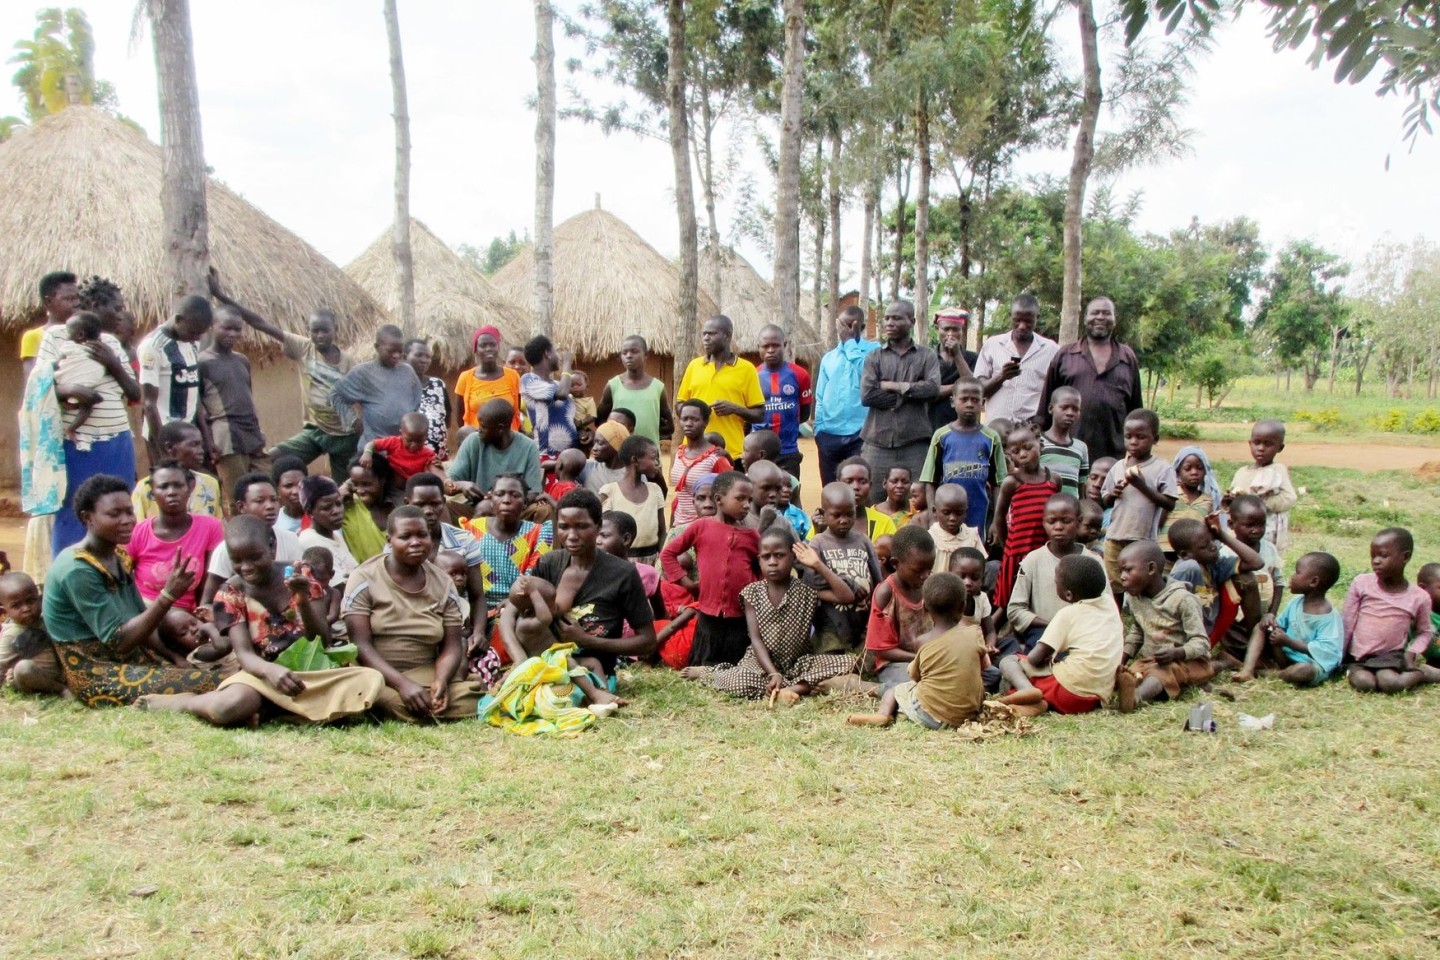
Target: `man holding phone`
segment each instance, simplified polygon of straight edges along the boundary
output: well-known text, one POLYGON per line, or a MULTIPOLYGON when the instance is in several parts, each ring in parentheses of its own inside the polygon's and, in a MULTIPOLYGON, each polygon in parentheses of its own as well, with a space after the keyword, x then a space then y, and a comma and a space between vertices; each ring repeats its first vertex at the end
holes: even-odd
POLYGON ((979 352, 974 371, 983 384, 986 422, 1002 417, 1018 424, 1044 416, 1039 406, 1049 366, 1058 349, 1057 342, 1035 332, 1039 305, 1034 295, 1021 294, 1011 304, 1011 331, 988 338, 979 352))

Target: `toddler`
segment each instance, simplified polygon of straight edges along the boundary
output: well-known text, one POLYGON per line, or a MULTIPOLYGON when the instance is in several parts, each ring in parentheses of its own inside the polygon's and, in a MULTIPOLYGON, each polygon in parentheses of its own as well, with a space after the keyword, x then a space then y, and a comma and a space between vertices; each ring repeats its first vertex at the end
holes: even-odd
MULTIPOLYGON (((975 625, 981 630, 988 656, 995 661, 1001 656, 1019 652, 1019 645, 1013 636, 1007 635, 1003 642, 998 637, 993 606, 984 586, 988 562, 984 553, 978 549, 966 547, 956 552, 950 560, 949 572, 960 577, 966 590, 966 599, 961 618, 962 622, 975 625)), ((983 678, 986 690, 993 693, 998 690, 1001 678, 998 668, 992 663, 987 663, 984 669, 983 678)))
POLYGON ((1104 512, 1099 503, 1088 498, 1079 500, 1079 522, 1077 541, 1091 554, 1100 559, 1103 565, 1103 534, 1104 512))
POLYGON ((66 690, 60 664, 45 628, 39 591, 31 577, 24 573, 12 571, 0 575, 0 606, 7 618, 0 630, 0 690, 8 684, 19 692, 33 694, 60 694, 66 690))
POLYGON ((595 399, 588 394, 588 376, 583 371, 575 370, 571 374, 571 388, 570 395, 574 405, 574 416, 577 428, 584 424, 593 424, 597 419, 597 404, 595 399))
MULTIPOLYGON (((847 724, 870 726, 889 726, 899 713, 929 730, 957 727, 978 717, 984 698, 981 670, 986 655, 983 639, 974 625, 963 622, 961 613, 966 601, 966 591, 959 577, 948 573, 935 573, 926 580, 921 592, 925 615, 934 625, 915 637, 915 654, 906 667, 906 678, 884 692, 877 713, 848 716, 847 724)), ((912 525, 901 529, 926 534, 912 525)))
POLYGON ((1130 412, 1124 423, 1124 439, 1127 455, 1124 461, 1117 462, 1107 474, 1101 493, 1102 505, 1114 507, 1106 530, 1105 563, 1115 592, 1121 592, 1119 578, 1119 556, 1133 542, 1157 540, 1161 515, 1175 505, 1177 487, 1174 470, 1170 463, 1153 456, 1153 448, 1158 439, 1159 419, 1152 411, 1140 409, 1130 412))
POLYGON ((556 502, 567 493, 577 488, 588 463, 584 452, 577 448, 570 448, 560 452, 556 459, 553 471, 547 474, 544 489, 546 495, 556 502))
POLYGON ((1285 447, 1285 425, 1276 419, 1258 420, 1252 428, 1249 444, 1253 462, 1251 466, 1239 468, 1230 485, 1231 494, 1254 494, 1262 499, 1267 514, 1266 537, 1282 552, 1288 544, 1288 515, 1298 501, 1298 495, 1293 485, 1287 468, 1274 460, 1285 447))
POLYGON ((1143 703, 1177 698, 1185 688, 1205 683, 1216 673, 1210 659, 1210 643, 1206 633, 1199 599, 1182 583, 1165 578, 1165 559, 1157 541, 1143 538, 1129 543, 1119 555, 1120 580, 1132 618, 1124 639, 1125 667, 1117 677, 1121 712, 1130 712, 1143 703))
POLYGON ((428 470, 443 478, 443 472, 439 466, 435 450, 428 443, 429 423, 425 415, 417 412, 410 412, 401 417, 399 435, 379 438, 371 441, 364 447, 357 461, 358 465, 368 471, 373 467, 376 453, 384 455, 394 476, 402 484, 416 474, 428 470))
MULTIPOLYGON (((565 578, 582 581, 573 585, 577 590, 583 581, 583 572, 574 578, 567 569, 558 588, 542 578, 524 574, 517 578, 509 594, 501 615, 513 630, 502 628, 501 637, 514 636, 522 649, 508 649, 512 663, 519 665, 531 657, 539 656, 555 644, 562 643, 559 627, 569 619, 556 612, 556 593, 567 588, 565 578)), ((599 661, 592 657, 570 655, 573 664, 584 669, 584 673, 571 676, 576 691, 570 695, 575 706, 588 702, 590 710, 600 716, 612 715, 618 707, 629 705, 627 701, 618 697, 609 689, 612 679, 606 676, 599 661)))
POLYGON ((1440 669, 1419 662, 1419 658, 1428 649, 1434 632, 1431 623, 1432 598, 1425 590, 1406 581, 1405 569, 1413 553, 1413 537, 1405 528, 1391 527, 1377 532, 1370 545, 1371 571, 1357 576, 1352 582, 1344 603, 1343 618, 1348 681, 1356 691, 1394 693, 1440 679, 1440 669))
POLYGON ((1170 572, 1171 578, 1186 585, 1200 602, 1205 630, 1217 655, 1217 669, 1234 668, 1244 658, 1250 633, 1260 622, 1262 614, 1253 574, 1265 564, 1257 552, 1240 541, 1220 523, 1219 514, 1212 514, 1203 522, 1187 518, 1176 521, 1171 528, 1170 539, 1179 559, 1170 572))
MULTIPOLYGON (((124 399, 122 387, 100 362, 92 358, 87 345, 91 343, 101 343, 101 319, 93 312, 77 311, 68 318, 65 324, 68 340, 59 340, 55 382, 93 389, 102 397, 110 399, 116 404, 122 404, 124 399)), ((63 409, 63 420, 65 427, 65 438, 82 450, 89 450, 89 440, 80 434, 80 428, 88 422, 95 404, 66 400, 63 409)))
POLYGON ((929 531, 935 543, 935 572, 948 571, 951 559, 957 550, 967 547, 983 550, 984 545, 978 530, 965 524, 968 513, 967 494, 964 487, 958 484, 943 484, 935 490, 934 523, 930 524, 929 531))
POLYGON ((740 590, 748 627, 750 645, 738 664, 687 668, 681 672, 686 679, 702 679, 731 696, 755 700, 770 696, 787 705, 795 705, 824 681, 854 672, 857 658, 851 654, 810 654, 810 624, 820 598, 836 604, 854 602, 853 590, 821 561, 814 549, 796 541, 787 526, 774 526, 760 535, 759 564, 762 578, 740 590), (824 579, 826 589, 816 592, 805 582, 794 577, 794 565, 797 561, 824 579))
POLYGON ((1262 501, 1254 495, 1243 494, 1234 498, 1229 507, 1230 526, 1236 541, 1258 553, 1262 564, 1254 573, 1254 594, 1253 607, 1237 629, 1241 636, 1236 639, 1247 643, 1242 668, 1231 678, 1237 682, 1247 682, 1255 677, 1261 656, 1267 649, 1267 633, 1274 627, 1284 594, 1280 581, 1283 574, 1283 560, 1274 545, 1266 537, 1266 512, 1262 501))
POLYGON ((1440 666, 1440 563, 1427 563, 1417 571, 1416 582, 1431 598, 1432 643, 1426 654, 1426 661, 1434 666, 1440 666))
POLYGON ((1015 691, 1000 699, 1021 715, 1037 715, 1051 709, 1064 715, 1096 711, 1112 693, 1124 652, 1124 626, 1108 589, 1104 567, 1086 555, 1074 554, 1061 559, 1054 572, 1053 590, 1064 603, 1027 656, 1007 656, 998 666, 1015 691))
POLYGON ((1344 623, 1341 615, 1328 600, 1327 594, 1340 577, 1340 566, 1335 557, 1322 551, 1304 554, 1298 561, 1289 583, 1292 599, 1266 634, 1277 662, 1286 665, 1274 674, 1293 686, 1314 686, 1322 683, 1332 675, 1341 662, 1344 643, 1344 623))
POLYGON ((893 535, 892 552, 896 572, 885 579, 874 591, 865 638, 865 648, 868 655, 873 656, 875 673, 883 692, 905 680, 918 648, 917 638, 932 627, 922 603, 921 589, 933 570, 935 546, 928 532, 908 524, 893 535))

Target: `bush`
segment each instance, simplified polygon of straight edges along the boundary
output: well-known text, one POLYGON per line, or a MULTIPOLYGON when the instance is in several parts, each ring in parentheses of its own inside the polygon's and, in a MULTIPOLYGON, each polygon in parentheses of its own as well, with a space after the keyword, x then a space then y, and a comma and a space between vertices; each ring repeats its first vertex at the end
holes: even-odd
POLYGON ((1404 431, 1406 423, 1405 411, 1397 408, 1391 408, 1386 413, 1368 418, 1367 422, 1370 427, 1378 431, 1388 433, 1396 433, 1404 431))
POLYGON ((1291 419, 1298 422, 1308 422, 1319 428, 1326 429, 1333 429, 1339 427, 1343 421, 1338 407, 1327 407, 1315 411, 1300 409, 1291 414, 1291 419))
POLYGON ((1162 420, 1160 431, 1161 438, 1165 439, 1186 440, 1198 440, 1200 436, 1200 428, 1198 423, 1185 421, 1173 421, 1162 420))
POLYGON ((1433 434, 1440 433, 1440 412, 1433 410, 1424 410, 1414 416, 1410 422, 1409 427, 1411 433, 1433 434))

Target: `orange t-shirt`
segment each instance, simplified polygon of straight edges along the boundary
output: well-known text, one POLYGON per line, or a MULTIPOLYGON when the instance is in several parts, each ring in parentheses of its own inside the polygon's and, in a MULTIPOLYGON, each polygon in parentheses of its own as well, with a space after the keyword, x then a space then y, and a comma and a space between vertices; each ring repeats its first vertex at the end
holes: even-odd
POLYGON ((519 375, 512 369, 501 366, 499 377, 493 380, 486 380, 476 376, 474 369, 466 370, 459 375, 456 385, 456 393, 462 403, 464 425, 478 428, 478 410, 485 402, 498 396, 510 402, 515 411, 511 429, 520 430, 522 408, 519 375))

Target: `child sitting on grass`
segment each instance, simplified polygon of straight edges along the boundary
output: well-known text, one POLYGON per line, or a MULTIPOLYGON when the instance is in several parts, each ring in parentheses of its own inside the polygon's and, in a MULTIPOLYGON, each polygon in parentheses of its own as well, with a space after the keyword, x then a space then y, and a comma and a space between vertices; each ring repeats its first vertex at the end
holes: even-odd
POLYGON ((1065 605, 1054 616, 1027 656, 1007 656, 998 667, 1015 691, 1000 699, 1021 715, 1037 715, 1049 709, 1066 715, 1095 711, 1111 696, 1124 652, 1124 627, 1109 590, 1103 565, 1084 555, 1074 554, 1061 559, 1053 572, 1053 589, 1065 605))
POLYGON ((1429 648, 1433 633, 1430 617, 1433 603, 1427 591, 1406 581, 1405 568, 1413 555, 1413 538, 1408 530, 1393 526, 1377 533, 1370 544, 1371 571, 1355 577, 1346 596, 1343 613, 1348 681, 1356 691, 1394 693, 1440 679, 1440 669, 1421 663, 1419 657, 1429 648))
MULTIPOLYGON (((1266 513, 1263 503, 1255 495, 1245 494, 1234 498, 1229 507, 1230 526, 1237 541, 1259 554, 1262 564, 1254 573, 1254 609, 1259 619, 1248 618, 1232 630, 1236 647, 1243 641, 1246 645, 1242 666, 1231 679, 1237 682, 1247 682, 1255 677, 1261 659, 1268 649, 1267 640, 1269 630, 1275 625, 1283 597, 1281 578, 1283 574, 1283 560, 1274 546, 1266 537, 1266 513)), ((1282 666, 1284 661, 1275 661, 1272 666, 1282 666)))
MULTIPOLYGON (((856 504, 853 489, 837 480, 825 486, 821 492, 822 530, 814 535, 811 541, 823 564, 842 578, 854 596, 854 601, 844 604, 821 600, 817 611, 814 648, 817 653, 858 653, 863 647, 872 593, 885 576, 881 570, 874 545, 856 529, 856 504)), ((807 582, 817 591, 825 587, 814 574, 807 571, 807 582)))
POLYGON ((429 422, 423 413, 411 412, 401 416, 398 435, 378 438, 366 444, 357 461, 358 465, 368 470, 374 465, 376 453, 381 454, 388 463, 391 473, 401 484, 416 474, 427 470, 443 477, 443 472, 439 466, 435 450, 428 444, 429 422))
POLYGON ((1265 631, 1276 661, 1285 666, 1272 674, 1297 687, 1320 685, 1332 675, 1341 662, 1344 643, 1344 623, 1341 615, 1328 600, 1327 594, 1340 577, 1340 566, 1335 557, 1322 551, 1304 554, 1297 562, 1288 586, 1293 597, 1275 623, 1265 631))
POLYGON ((1078 498, 1082 495, 1090 468, 1088 447, 1084 442, 1072 436, 1071 432, 1081 413, 1081 395, 1074 387, 1062 386, 1052 391, 1049 409, 1051 416, 1051 428, 1042 434, 1040 464, 1050 470, 1059 484, 1061 490, 1078 498))
POLYGON ((1179 559, 1170 572, 1170 577, 1186 585, 1200 601, 1204 626, 1217 659, 1217 669, 1235 669, 1245 657, 1251 631, 1259 626, 1263 613, 1253 573, 1264 566, 1265 561, 1258 552, 1236 538, 1233 531, 1225 528, 1218 513, 1208 516, 1203 523, 1189 518, 1176 521, 1171 527, 1170 538, 1179 559))
POLYGON ((948 571, 950 560, 958 550, 967 547, 983 550, 984 545, 978 530, 965 524, 968 513, 968 501, 965 488, 958 484, 941 484, 935 491, 934 523, 930 525, 929 532, 935 543, 935 572, 948 571))
MULTIPOLYGON (((977 717, 984 700, 981 670, 986 655, 982 637, 974 626, 962 622, 961 613, 966 601, 966 591, 958 576, 946 573, 935 573, 926 580, 922 592, 924 609, 933 626, 915 638, 916 653, 906 666, 907 678, 885 691, 876 713, 851 715, 846 723, 867 726, 889 726, 899 713, 927 729, 934 730, 957 727, 977 717)), ((913 525, 901 529, 923 532, 913 525)))
POLYGON ((934 543, 928 532, 913 525, 907 525, 893 535, 892 553, 897 570, 876 588, 872 599, 865 639, 866 652, 873 656, 875 673, 883 691, 906 679, 909 662, 914 659, 917 648, 916 638, 932 627, 922 604, 921 589, 933 570, 934 543))
POLYGON ((1169 528, 1175 521, 1188 518, 1204 522, 1207 517, 1221 508, 1222 496, 1219 485, 1206 454, 1197 446, 1186 446, 1177 453, 1173 460, 1178 487, 1175 505, 1166 514, 1162 522, 1159 538, 1162 547, 1171 563, 1176 560, 1175 552, 1168 539, 1169 528))
POLYGON ((1261 498, 1267 515, 1266 537, 1282 552, 1288 544, 1288 515, 1299 500, 1286 466, 1274 461, 1285 445, 1285 425, 1276 419, 1258 420, 1252 428, 1249 445, 1253 460, 1252 465, 1238 469, 1229 487, 1232 494, 1252 494, 1261 498))
POLYGON ((751 645, 738 664, 686 668, 681 675, 687 679, 702 679, 730 696, 756 700, 771 696, 786 705, 795 705, 821 682, 854 672, 856 657, 850 654, 811 654, 810 626, 819 600, 842 604, 853 602, 855 594, 836 573, 827 568, 813 548, 797 542, 787 526, 774 526, 760 535, 759 562, 762 579, 745 586, 740 592, 751 645), (823 578, 827 588, 818 592, 793 575, 796 561, 823 578))
POLYGON ((1155 539, 1141 539, 1128 544, 1119 556, 1120 578, 1132 619, 1126 632, 1124 650, 1126 667, 1117 676, 1121 712, 1131 712, 1140 704, 1177 698, 1185 688, 1208 682, 1216 673, 1210 659, 1210 643, 1206 634, 1199 600, 1183 583, 1165 578, 1163 553, 1155 539))
POLYGON ((1119 593, 1119 556, 1130 543, 1157 540, 1161 516, 1175 505, 1177 485, 1173 468, 1169 462, 1153 456, 1153 448, 1158 439, 1159 423, 1157 415, 1150 410, 1140 409, 1130 412, 1124 423, 1124 437, 1127 453, 1126 458, 1112 467, 1106 477, 1102 491, 1102 504, 1113 508, 1106 533, 1105 564, 1114 590, 1119 593))
POLYGON ((1030 553, 1021 561, 1006 610, 1007 618, 1023 652, 1030 652, 1057 613, 1071 602, 1062 598, 1057 588, 1056 571, 1066 557, 1083 555, 1086 551, 1076 543, 1079 525, 1079 501, 1070 493, 1056 493, 1045 502, 1042 523, 1047 539, 1044 545, 1030 553))
POLYGON ((1417 571, 1416 582, 1431 598, 1431 612, 1432 640, 1431 645, 1425 656, 1428 663, 1433 666, 1440 666, 1440 563, 1427 563, 1417 571))
MULTIPOLYGON (((981 630, 987 652, 992 661, 997 661, 1002 656, 1019 652, 1018 642, 1008 634, 1003 642, 998 638, 993 607, 989 597, 983 589, 987 565, 986 556, 980 549, 967 547, 958 551, 951 557, 949 571, 960 577, 966 590, 966 599, 961 618, 962 623, 974 625, 981 630)), ((993 662, 984 667, 983 679, 987 692, 998 692, 1001 678, 998 668, 993 662)))
POLYGON ((15 570, 0 575, 0 608, 8 618, 0 629, 0 690, 9 685, 22 694, 59 694, 68 689, 64 683, 61 667, 43 622, 41 599, 37 586, 29 575, 15 570))

